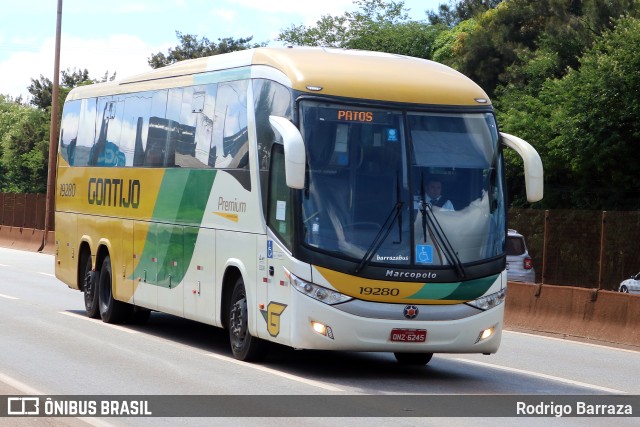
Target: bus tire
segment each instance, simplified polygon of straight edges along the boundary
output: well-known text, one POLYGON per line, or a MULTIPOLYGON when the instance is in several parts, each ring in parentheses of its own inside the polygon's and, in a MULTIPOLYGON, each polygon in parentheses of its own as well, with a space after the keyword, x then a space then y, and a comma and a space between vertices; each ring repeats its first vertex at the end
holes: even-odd
POLYGON ((98 275, 92 268, 92 262, 90 254, 85 263, 81 277, 83 278, 83 289, 85 308, 88 318, 99 318, 100 316, 98 301, 99 300, 98 293, 98 275))
POLYGON ((398 363, 405 365, 422 366, 428 364, 432 357, 433 357, 433 353, 411 353, 395 352, 394 355, 398 363))
POLYGON ((227 322, 232 353, 235 358, 244 361, 256 361, 263 360, 266 356, 268 349, 265 341, 251 335, 248 329, 248 312, 246 292, 242 278, 238 278, 236 282, 229 302, 227 322))
POLYGON ((130 306, 124 302, 118 301, 113 298, 112 287, 112 271, 110 257, 107 255, 103 261, 99 276, 98 288, 99 294, 99 306, 100 316, 103 322, 108 323, 120 323, 126 320, 130 306))

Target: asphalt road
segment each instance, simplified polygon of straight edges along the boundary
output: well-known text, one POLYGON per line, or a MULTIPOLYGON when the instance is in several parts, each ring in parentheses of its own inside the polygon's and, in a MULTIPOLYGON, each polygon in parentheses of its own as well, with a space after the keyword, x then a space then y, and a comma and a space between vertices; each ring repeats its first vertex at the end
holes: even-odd
MULTIPOLYGON (((460 395, 502 396, 533 395, 545 401, 576 396, 640 395, 640 352, 555 338, 505 331, 500 351, 494 355, 435 355, 427 367, 408 367, 397 364, 392 354, 301 351, 276 346, 263 364, 249 364, 232 359, 225 330, 154 312, 146 326, 110 325, 85 317, 82 293, 68 288, 54 277, 53 256, 0 248, 0 395, 62 395, 85 396, 108 395, 197 395, 230 397, 251 395, 278 396, 342 396, 346 406, 351 396, 460 395)), ((330 417, 339 406, 333 401, 326 408, 326 418, 321 416, 294 418, 261 417, 239 418, 146 417, 142 418, 0 418, 0 425, 25 425, 69 426, 86 425, 271 425, 344 426, 369 425, 512 425, 514 421, 501 418, 420 418, 412 417, 340 418, 330 417)), ((565 425, 609 425, 612 421, 606 418, 517 418, 518 425, 538 425, 549 422, 565 425)), ((618 425, 637 425, 637 418, 620 418, 613 421, 618 425)))

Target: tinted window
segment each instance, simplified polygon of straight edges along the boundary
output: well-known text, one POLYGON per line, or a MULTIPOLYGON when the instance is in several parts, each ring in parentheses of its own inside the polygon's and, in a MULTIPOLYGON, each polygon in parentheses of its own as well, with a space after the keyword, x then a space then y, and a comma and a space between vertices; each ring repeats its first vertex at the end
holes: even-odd
POLYGON ((292 242, 292 214, 291 191, 286 183, 284 160, 284 149, 282 145, 277 144, 273 146, 271 160, 271 168, 272 172, 269 187, 268 218, 268 224, 271 229, 282 241, 289 248, 291 248, 292 242))
POLYGON ((76 147, 74 151, 74 165, 81 166, 88 166, 90 159, 90 153, 95 140, 96 99, 84 99, 80 101, 81 105, 76 147))
POLYGON ((281 142, 281 137, 273 129, 269 121, 269 116, 273 115, 287 118, 291 120, 291 113, 292 99, 291 94, 288 89, 277 83, 268 80, 258 79, 253 82, 254 103, 256 122, 257 148, 261 188, 265 189, 262 193, 264 211, 266 216, 266 203, 267 193, 266 188, 270 162, 270 158, 272 146, 275 142, 281 142))
MULTIPOLYGON (((161 91, 157 93, 147 92, 124 95, 123 110, 123 122, 121 130, 121 146, 126 158, 125 162, 127 166, 141 166, 145 164, 146 154, 148 148, 148 141, 149 119, 154 98, 162 94, 166 104, 166 91, 161 91)), ((159 165, 157 161, 153 165, 159 165)))
POLYGON ((525 248, 524 239, 520 237, 510 236, 507 239, 507 255, 521 255, 525 252, 525 248))
MULTIPOLYGON (((225 169, 239 180, 245 188, 250 189, 248 121, 247 116, 247 94, 248 80, 134 93, 71 101, 65 105, 61 130, 60 152, 71 165, 84 166, 102 166, 216 168, 225 169)), ((287 94, 285 103, 288 109, 289 98, 287 94)), ((288 93, 286 89, 281 88, 280 92, 288 93)), ((268 154, 263 161, 268 162, 268 154)))
POLYGON ((70 101, 65 104, 61 125, 60 144, 59 152, 62 156, 70 165, 74 165, 74 160, 75 150, 77 142, 78 128, 81 106, 81 101, 77 100, 75 101, 70 101))
POLYGON ((169 91, 166 120, 167 134, 167 144, 166 167, 174 166, 196 168, 208 167, 208 159, 212 133, 216 91, 216 85, 208 85, 173 89, 169 91))
POLYGON ((119 148, 120 133, 122 125, 122 108, 117 108, 117 97, 102 97, 98 99, 96 121, 95 126, 97 130, 96 139, 94 145, 90 151, 89 164, 97 166, 125 166, 125 154, 119 148))
POLYGON ((226 169, 248 169, 248 143, 247 120, 247 101, 246 97, 247 81, 232 82, 220 84, 218 88, 212 139, 209 160, 209 164, 217 168, 226 169))

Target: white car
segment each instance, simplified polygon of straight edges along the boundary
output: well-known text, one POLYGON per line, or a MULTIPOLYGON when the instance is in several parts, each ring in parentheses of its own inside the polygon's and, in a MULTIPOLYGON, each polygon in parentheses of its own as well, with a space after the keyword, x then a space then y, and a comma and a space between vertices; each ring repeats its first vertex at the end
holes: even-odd
POLYGON ((515 230, 509 229, 506 242, 507 264, 506 262, 507 276, 508 280, 522 282, 535 283, 535 272, 532 259, 528 252, 524 236, 515 230))
POLYGON ((640 273, 637 274, 621 282, 619 289, 620 292, 629 293, 640 294, 640 273))

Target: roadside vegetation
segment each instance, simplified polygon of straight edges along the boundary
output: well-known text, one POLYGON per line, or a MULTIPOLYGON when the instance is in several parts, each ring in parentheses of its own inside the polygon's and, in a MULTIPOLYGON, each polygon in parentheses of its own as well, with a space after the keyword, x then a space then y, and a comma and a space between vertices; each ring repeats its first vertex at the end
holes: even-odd
MULTIPOLYGON (((640 210, 640 175, 635 172, 640 151, 640 0, 460 0, 441 5, 437 11, 425 11, 425 19, 418 21, 410 20, 404 3, 384 0, 355 0, 356 11, 337 16, 324 15, 312 26, 296 24, 281 30, 278 39, 271 44, 318 46, 373 50, 408 55, 441 62, 465 74, 481 86, 492 99, 502 131, 518 135, 532 144, 539 152, 545 166, 545 198, 532 207, 548 209, 640 210)), ((50 110, 52 82, 40 75, 28 88, 31 98, 27 101, 0 95, 0 192, 46 192, 50 110)), ((167 51, 149 55, 149 66, 157 68, 182 60, 262 46, 250 38, 220 38, 215 43, 204 37, 176 32, 178 44, 167 51)), ((511 207, 527 207, 521 166, 516 155, 506 150, 511 207)), ((73 86, 114 79, 107 71, 101 79, 91 79, 86 68, 61 72, 60 104, 73 86)))

